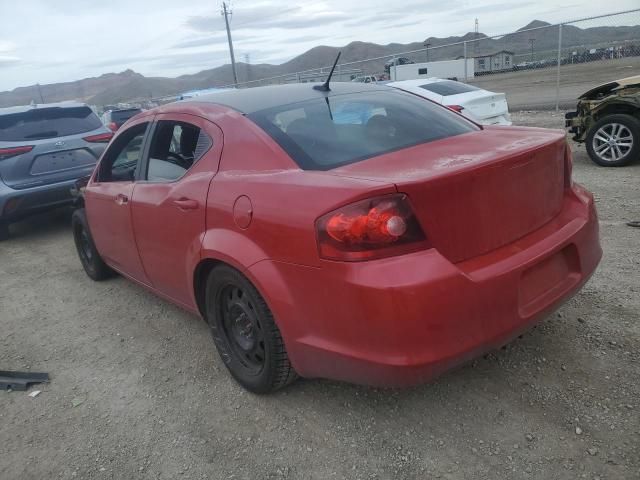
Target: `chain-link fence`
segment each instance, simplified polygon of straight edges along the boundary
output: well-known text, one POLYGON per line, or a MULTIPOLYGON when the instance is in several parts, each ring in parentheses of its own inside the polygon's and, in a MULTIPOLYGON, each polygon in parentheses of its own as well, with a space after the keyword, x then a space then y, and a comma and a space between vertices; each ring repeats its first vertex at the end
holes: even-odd
MULTIPOLYGON (((627 76, 640 74, 640 9, 626 11, 559 23, 552 25, 542 22, 534 22, 525 28, 499 35, 487 36, 481 33, 468 33, 455 42, 446 43, 443 39, 432 38, 425 40, 422 47, 408 51, 394 51, 384 56, 340 62, 337 66, 332 81, 360 81, 401 80, 437 76, 471 83, 487 89, 506 93, 512 108, 527 109, 568 107, 590 85, 595 85, 627 76)), ((324 81, 331 68, 330 64, 317 68, 228 85, 243 88, 273 84, 324 81)))

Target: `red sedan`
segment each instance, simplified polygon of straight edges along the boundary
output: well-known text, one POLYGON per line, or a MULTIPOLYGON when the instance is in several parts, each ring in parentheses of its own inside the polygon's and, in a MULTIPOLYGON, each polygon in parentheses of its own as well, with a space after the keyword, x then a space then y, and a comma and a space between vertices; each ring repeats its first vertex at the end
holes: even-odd
POLYGON ((562 131, 511 127, 481 127, 445 108, 411 94, 382 86, 336 83, 326 92, 306 84, 277 86, 222 92, 168 105, 138 114, 116 133, 85 188, 81 207, 74 213, 73 231, 82 265, 90 277, 100 281, 116 271, 207 320, 222 360, 238 382, 253 392, 267 392, 285 386, 299 376, 320 377, 372 385, 397 386, 422 382, 468 359, 501 346, 549 314, 584 285, 601 259, 597 218, 592 195, 571 180, 571 154, 562 131))

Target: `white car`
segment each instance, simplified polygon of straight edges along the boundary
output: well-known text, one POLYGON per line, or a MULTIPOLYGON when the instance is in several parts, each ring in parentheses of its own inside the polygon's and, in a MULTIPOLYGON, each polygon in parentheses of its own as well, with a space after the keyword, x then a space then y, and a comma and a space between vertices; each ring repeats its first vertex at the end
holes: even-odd
POLYGON ((451 80, 435 78, 420 79, 390 82, 387 85, 421 96, 443 105, 462 114, 474 122, 486 125, 512 125, 505 93, 496 93, 463 83, 451 80))

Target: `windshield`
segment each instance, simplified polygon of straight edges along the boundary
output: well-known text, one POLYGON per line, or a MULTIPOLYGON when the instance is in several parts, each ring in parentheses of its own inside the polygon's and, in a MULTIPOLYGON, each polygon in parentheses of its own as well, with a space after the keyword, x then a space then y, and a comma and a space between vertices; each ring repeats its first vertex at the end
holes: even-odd
POLYGON ((64 107, 36 108, 28 111, 0 116, 0 141, 15 141, 34 140, 73 135, 87 132, 99 128, 102 124, 96 114, 88 106, 64 107))
POLYGON ((269 134, 294 160, 301 168, 311 170, 326 170, 396 150, 453 136, 476 130, 476 126, 445 108, 411 94, 389 89, 389 91, 365 92, 332 96, 273 108, 252 113, 248 116, 269 134))

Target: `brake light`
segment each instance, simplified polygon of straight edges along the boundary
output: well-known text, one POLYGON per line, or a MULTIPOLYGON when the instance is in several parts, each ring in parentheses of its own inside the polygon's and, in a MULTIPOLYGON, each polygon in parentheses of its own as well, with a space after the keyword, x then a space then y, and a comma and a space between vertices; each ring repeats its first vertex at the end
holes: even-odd
POLYGON ((4 160, 15 156, 30 152, 34 147, 32 146, 21 146, 17 147, 0 148, 0 160, 4 160))
POLYGON ((326 259, 348 261, 360 261, 403 254, 413 251, 429 248, 430 246, 410 206, 407 196, 403 194, 394 194, 357 202, 324 215, 317 220, 316 225, 320 256, 326 259))
POLYGON ((117 125, 115 122, 111 122, 106 126, 113 132, 114 132, 118 130, 118 126, 117 125))
POLYGON ((448 108, 453 111, 460 113, 463 109, 464 111, 464 107, 459 105, 447 105, 447 109, 448 108))
POLYGON ((109 142, 114 135, 112 132, 106 132, 108 133, 103 133, 89 136, 83 138, 85 141, 93 143, 105 143, 109 142))

